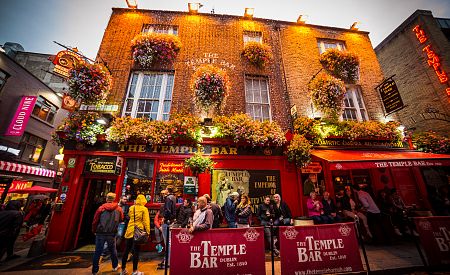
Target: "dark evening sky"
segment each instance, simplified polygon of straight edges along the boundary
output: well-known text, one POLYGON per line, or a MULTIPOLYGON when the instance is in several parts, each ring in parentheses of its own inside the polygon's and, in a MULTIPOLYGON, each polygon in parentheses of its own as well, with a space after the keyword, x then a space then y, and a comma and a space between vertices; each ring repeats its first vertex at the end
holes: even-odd
MULTIPOLYGON (((55 41, 77 48, 89 57, 94 58, 96 54, 113 7, 126 7, 126 0, 15 0, 13 1, 2 1, 0 7, 0 46, 8 41, 20 43, 27 51, 53 54, 62 49, 51 41, 55 41)), ((277 1, 261 0, 205 0, 200 2, 204 5, 199 12, 209 13, 214 8, 216 14, 243 15, 245 7, 255 7, 255 17, 295 22, 299 14, 307 15, 307 22, 312 24, 348 28, 354 21, 360 21, 360 30, 369 31, 373 46, 377 45, 411 14, 417 9, 431 10, 435 17, 450 18, 450 0, 312 0, 281 0, 277 1)), ((139 8, 144 9, 187 11, 187 1, 175 0, 137 0, 139 8)))

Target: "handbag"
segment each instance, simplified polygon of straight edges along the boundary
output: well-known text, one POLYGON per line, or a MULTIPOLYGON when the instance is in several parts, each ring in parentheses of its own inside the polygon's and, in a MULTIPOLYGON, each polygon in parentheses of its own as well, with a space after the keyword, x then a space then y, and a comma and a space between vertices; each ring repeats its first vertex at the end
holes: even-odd
MULTIPOLYGON (((144 230, 143 230, 136 226, 135 217, 136 207, 134 207, 134 234, 133 239, 136 245, 137 244, 144 244, 148 241, 149 237, 149 234, 144 230)), ((145 226, 144 224, 144 228, 145 230, 145 226)), ((143 214, 142 217, 144 214, 143 212, 143 214)), ((143 218, 142 219, 143 221, 143 218)))

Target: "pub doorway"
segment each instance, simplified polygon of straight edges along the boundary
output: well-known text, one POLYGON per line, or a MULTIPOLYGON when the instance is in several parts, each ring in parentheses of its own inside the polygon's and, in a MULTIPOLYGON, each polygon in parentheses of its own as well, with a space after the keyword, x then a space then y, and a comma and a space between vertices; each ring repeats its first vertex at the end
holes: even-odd
POLYGON ((92 224, 96 210, 105 202, 106 195, 109 191, 115 193, 116 187, 116 179, 108 178, 90 178, 84 180, 82 195, 82 201, 80 205, 80 221, 78 224, 77 233, 75 241, 75 248, 85 251, 95 251, 95 236, 92 232, 92 224))

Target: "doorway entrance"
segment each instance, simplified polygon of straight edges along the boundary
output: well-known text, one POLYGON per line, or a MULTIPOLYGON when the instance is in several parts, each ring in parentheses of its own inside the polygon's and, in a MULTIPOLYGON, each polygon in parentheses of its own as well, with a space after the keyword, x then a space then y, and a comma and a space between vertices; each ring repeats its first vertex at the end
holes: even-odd
POLYGON ((80 205, 80 222, 78 223, 77 234, 75 241, 75 247, 78 248, 85 246, 90 246, 95 247, 95 236, 92 232, 92 224, 96 210, 104 203, 106 202, 106 197, 107 193, 111 192, 115 193, 116 185, 116 179, 85 179, 83 186, 82 195, 83 193, 82 201, 80 205))

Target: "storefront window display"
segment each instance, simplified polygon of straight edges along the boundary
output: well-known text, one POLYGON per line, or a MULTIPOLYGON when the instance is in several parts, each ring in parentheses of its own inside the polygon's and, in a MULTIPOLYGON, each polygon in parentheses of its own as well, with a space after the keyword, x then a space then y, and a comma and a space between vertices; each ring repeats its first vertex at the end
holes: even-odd
POLYGON ((127 159, 127 179, 124 186, 125 190, 125 195, 129 197, 130 200, 134 200, 138 194, 143 194, 149 201, 151 198, 152 184, 153 180, 154 168, 154 160, 144 159, 127 159))
POLYGON ((164 161, 160 161, 158 167, 156 178, 156 182, 155 189, 154 198, 153 202, 162 202, 163 199, 160 194, 162 190, 166 189, 167 185, 172 185, 174 188, 174 194, 177 198, 181 198, 183 194, 184 172, 184 163, 182 162, 164 161))

